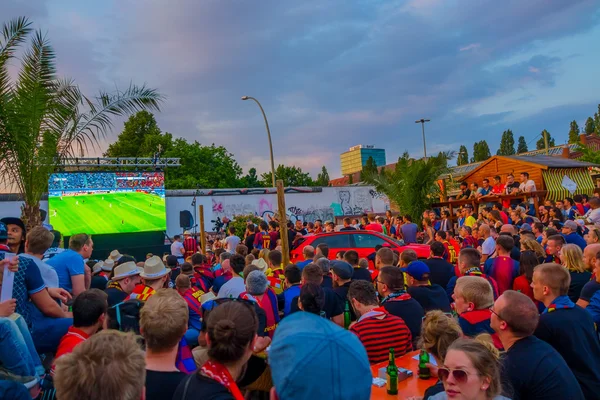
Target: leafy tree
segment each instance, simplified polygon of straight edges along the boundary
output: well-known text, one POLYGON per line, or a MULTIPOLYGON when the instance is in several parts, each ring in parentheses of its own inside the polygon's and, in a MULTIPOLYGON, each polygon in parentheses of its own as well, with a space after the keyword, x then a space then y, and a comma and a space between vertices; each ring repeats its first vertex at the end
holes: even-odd
POLYGON ((582 153, 581 157, 578 158, 579 161, 583 161, 592 163, 596 164, 600 164, 600 151, 595 150, 590 147, 579 144, 578 144, 574 151, 582 153))
POLYGON ((347 177, 349 177, 348 182, 348 184, 352 184, 354 183, 354 179, 353 174, 351 174, 347 177))
POLYGON ((597 111, 594 115, 594 125, 595 131, 593 132, 597 135, 600 135, 600 103, 598 106, 598 113, 597 111))
POLYGON ((196 141, 189 143, 184 139, 178 138, 172 143, 172 148, 162 154, 166 157, 180 158, 181 167, 175 168, 169 168, 165 170, 165 188, 170 189, 213 188, 231 188, 239 186, 239 180, 242 170, 233 157, 223 146, 203 146, 196 141))
POLYGON ((513 132, 510 129, 503 132, 499 148, 496 155, 514 155, 515 153, 513 132))
POLYGON ((254 224, 258 225, 263 219, 252 214, 247 215, 238 215, 233 218, 229 223, 229 227, 235 227, 235 235, 239 237, 239 238, 243 240, 245 231, 247 226, 247 221, 252 221, 254 224))
POLYGON ((478 162, 486 160, 491 157, 491 153, 488 145, 486 141, 482 139, 482 141, 474 143, 473 150, 473 156, 471 160, 473 162, 478 162))
POLYGON ((364 177, 368 174, 374 173, 378 173, 378 167, 372 156, 370 156, 363 167, 360 177, 361 181, 364 181, 364 177))
POLYGON ((151 157, 160 149, 166 151, 171 149, 173 139, 170 133, 162 134, 160 129, 157 124, 153 114, 147 111, 141 111, 130 117, 125 123, 123 131, 118 136, 117 141, 109 145, 108 149, 104 154, 105 157, 151 157))
POLYGON ((84 155, 90 145, 94 147, 112 126, 112 117, 128 115, 144 109, 158 110, 162 97, 156 90, 132 85, 125 90, 117 90, 113 93, 101 91, 95 98, 87 98, 72 80, 58 77, 56 69, 56 56, 46 36, 40 30, 33 35, 28 49, 22 53, 19 48, 32 32, 30 20, 20 17, 5 24, 0 32, 0 179, 9 186, 16 187, 23 198, 22 217, 26 225, 31 228, 40 224, 39 202, 47 187, 49 176, 55 169, 57 159, 84 155), (10 79, 9 66, 20 61, 20 70, 15 80, 10 79), (21 55, 20 60, 16 58, 17 54, 21 55))
POLYGON ((330 185, 330 178, 327 170, 325 166, 322 166, 322 168, 321 173, 319 173, 315 182, 314 181, 315 186, 326 187, 330 185))
POLYGON ((553 147, 555 146, 555 142, 554 138, 552 138, 549 132, 545 129, 544 129, 541 134, 541 135, 540 139, 536 142, 536 149, 539 150, 545 149, 545 140, 544 138, 546 134, 548 138, 548 148, 553 147))
POLYGON ((457 165, 464 165, 469 163, 468 151, 467 150, 466 146, 462 145, 461 144, 459 151, 459 153, 457 159, 457 165))
POLYGON ((439 153, 438 156, 414 160, 406 152, 398 160, 395 170, 382 175, 372 171, 363 176, 366 183, 374 185, 377 191, 385 194, 391 202, 397 205, 402 214, 409 214, 418 223, 422 217, 423 212, 438 197, 440 189, 437 182, 439 176, 448 172, 448 161, 453 157, 455 153, 439 153))
POLYGON ((247 175, 246 175, 240 179, 240 186, 246 188, 252 188, 261 187, 263 186, 260 181, 255 168, 250 168, 247 175))
POLYGON ((595 125, 594 120, 592 117, 588 117, 585 124, 585 133, 588 134, 593 134, 595 131, 595 125))
MULTIPOLYGON (((314 182, 308 173, 303 172, 301 168, 293 166, 286 166, 279 164, 275 171, 275 176, 276 180, 282 179, 285 186, 313 186, 314 182)), ((266 187, 272 187, 272 176, 271 172, 261 174, 261 183, 266 187)))
POLYGON ((528 148, 524 136, 519 136, 518 140, 517 153, 518 154, 528 152, 528 148))
POLYGON ((570 124, 570 128, 568 140, 568 143, 575 143, 579 142, 579 138, 580 130, 576 121, 577 120, 573 120, 570 124))

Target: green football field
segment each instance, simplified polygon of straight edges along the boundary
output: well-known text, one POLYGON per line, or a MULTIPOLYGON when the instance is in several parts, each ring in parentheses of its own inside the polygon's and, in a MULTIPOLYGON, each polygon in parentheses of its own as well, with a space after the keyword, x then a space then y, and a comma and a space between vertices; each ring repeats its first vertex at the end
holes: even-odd
POLYGON ((57 230, 66 236, 79 233, 96 234, 117 233, 166 230, 166 221, 165 200, 159 196, 142 193, 111 193, 109 194, 98 194, 71 196, 55 197, 50 197, 48 214, 50 224, 57 230))

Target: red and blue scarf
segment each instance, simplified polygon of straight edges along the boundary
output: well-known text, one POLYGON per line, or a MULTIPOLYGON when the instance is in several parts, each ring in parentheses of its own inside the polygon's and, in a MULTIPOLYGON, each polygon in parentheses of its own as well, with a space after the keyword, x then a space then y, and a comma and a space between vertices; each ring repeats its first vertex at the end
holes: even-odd
POLYGON ((575 304, 570 299, 567 295, 563 295, 556 298, 542 313, 543 314, 549 313, 557 310, 558 309, 569 309, 574 308, 575 304))

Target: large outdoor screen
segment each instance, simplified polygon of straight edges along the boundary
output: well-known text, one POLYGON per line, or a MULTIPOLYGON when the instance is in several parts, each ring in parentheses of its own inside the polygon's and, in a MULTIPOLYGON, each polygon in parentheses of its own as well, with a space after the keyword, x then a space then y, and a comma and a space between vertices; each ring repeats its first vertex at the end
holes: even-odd
POLYGON ((52 226, 66 236, 79 233, 96 234, 103 234, 166 230, 164 176, 163 172, 94 172, 88 173, 70 172, 52 174, 49 181, 49 204, 48 209, 49 221, 52 226))

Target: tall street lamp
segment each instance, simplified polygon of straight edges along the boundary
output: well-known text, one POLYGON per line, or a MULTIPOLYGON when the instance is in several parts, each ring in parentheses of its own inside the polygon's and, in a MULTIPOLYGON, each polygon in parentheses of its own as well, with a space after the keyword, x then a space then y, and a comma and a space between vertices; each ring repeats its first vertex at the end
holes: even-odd
POLYGON ((424 154, 424 158, 427 158, 426 149, 426 142, 425 137, 424 126, 426 122, 430 122, 430 119, 419 119, 421 120, 416 120, 415 123, 421 123, 422 125, 422 134, 423 140, 424 154))
POLYGON ((265 122, 269 145, 270 153, 270 158, 272 177, 272 187, 276 187, 275 178, 275 170, 274 165, 273 150, 270 131, 269 126, 266 115, 262 106, 259 101, 255 98, 250 96, 243 96, 240 100, 251 100, 255 101, 258 105, 262 113, 265 122))

